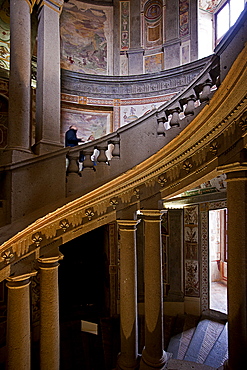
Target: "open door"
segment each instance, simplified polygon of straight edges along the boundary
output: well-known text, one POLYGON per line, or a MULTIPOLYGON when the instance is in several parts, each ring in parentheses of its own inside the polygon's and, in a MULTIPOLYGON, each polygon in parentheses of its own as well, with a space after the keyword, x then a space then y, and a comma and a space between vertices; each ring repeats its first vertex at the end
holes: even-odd
POLYGON ((209 213, 209 265, 210 280, 209 289, 210 289, 209 296, 209 308, 215 310, 225 313, 227 313, 227 210, 225 207, 224 209, 210 210, 209 213))

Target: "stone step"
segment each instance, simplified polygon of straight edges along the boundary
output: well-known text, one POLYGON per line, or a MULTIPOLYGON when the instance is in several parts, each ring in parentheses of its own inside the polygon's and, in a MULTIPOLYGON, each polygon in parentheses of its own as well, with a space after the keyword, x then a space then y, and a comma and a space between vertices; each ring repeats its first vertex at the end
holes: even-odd
POLYGON ((173 358, 182 360, 187 350, 196 328, 194 327, 172 337, 169 343, 167 350, 170 354, 171 352, 173 358))
POLYGON ((216 370, 216 368, 204 364, 200 364, 193 362, 175 359, 169 359, 165 367, 165 369, 170 370, 216 370))
POLYGON ((228 358, 228 328, 227 323, 224 328, 207 357, 204 363, 204 364, 212 366, 217 368, 221 366, 228 358))
POLYGON ((187 361, 192 361, 198 363, 204 363, 207 357, 224 328, 224 324, 209 320, 206 319, 199 322, 192 338, 190 344, 186 353, 183 359, 187 361))

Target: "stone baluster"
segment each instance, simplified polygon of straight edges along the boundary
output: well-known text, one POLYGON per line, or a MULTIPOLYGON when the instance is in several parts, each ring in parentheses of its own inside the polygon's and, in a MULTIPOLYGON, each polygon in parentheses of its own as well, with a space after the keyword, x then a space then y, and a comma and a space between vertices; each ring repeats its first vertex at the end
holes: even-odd
POLYGON ((79 170, 78 155, 78 153, 68 153, 67 156, 68 161, 67 174, 78 174, 79 170))
POLYGON ((202 87, 202 91, 200 95, 199 94, 199 99, 201 103, 208 102, 209 100, 209 98, 211 90, 212 84, 212 80, 208 79, 203 83, 202 87))
POLYGON ((180 118, 179 114, 181 111, 182 110, 178 107, 174 107, 176 108, 170 109, 168 111, 169 116, 170 114, 172 115, 171 119, 169 123, 171 127, 179 127, 180 125, 180 118))
POLYGON ((59 320, 59 306, 58 283, 58 273, 59 261, 64 257, 61 255, 53 257, 43 257, 38 259, 40 279, 40 370, 59 370, 60 356, 60 343, 59 320))
POLYGON ((184 111, 184 115, 186 116, 190 116, 194 115, 195 106, 195 102, 197 99, 195 95, 190 95, 188 98, 182 99, 182 105, 183 105, 187 104, 185 109, 184 111))
POLYGON ((10 35, 11 39, 10 44, 10 66, 9 89, 9 117, 8 140, 8 148, 11 150, 16 150, 30 152, 30 119, 31 115, 30 111, 31 73, 31 29, 30 4, 25 0, 10 0, 10 35))
POLYGON ((31 370, 31 346, 30 323, 30 278, 38 273, 36 271, 34 272, 18 276, 12 276, 6 279, 7 281, 8 292, 7 315, 7 370, 31 370))
POLYGON ((99 150, 99 154, 97 158, 97 162, 102 163, 106 163, 108 160, 106 155, 106 151, 108 148, 108 146, 103 144, 102 145, 98 145, 97 148, 99 150))
POLYGON ((164 348, 163 327, 163 289, 162 266, 161 239, 161 212, 157 210, 142 210, 141 212, 143 216, 144 224, 144 246, 145 250, 144 273, 144 281, 145 285, 144 289, 145 295, 145 346, 142 352, 142 356, 140 364, 140 370, 154 369, 164 369, 167 359, 167 355, 163 348, 164 348))
POLYGON ((64 0, 44 0, 38 2, 39 6, 38 13, 38 39, 37 43, 38 47, 37 54, 37 81, 36 104, 36 135, 35 150, 39 155, 48 151, 55 150, 62 146, 60 139, 60 117, 61 113, 60 104, 61 99, 60 94, 61 89, 60 84, 60 25, 59 20, 64 0))
POLYGON ((157 112, 156 117, 157 117, 157 121, 158 125, 157 132, 158 135, 162 135, 165 136, 165 127, 164 125, 167 120, 167 117, 165 113, 163 112, 157 112))
POLYGON ((115 138, 110 140, 110 144, 113 144, 114 146, 113 150, 112 151, 112 157, 115 158, 119 158, 120 156, 120 141, 119 137, 117 137, 115 138))
POLYGON ((93 154, 94 149, 92 148, 88 148, 90 149, 84 149, 83 152, 84 158, 83 165, 83 169, 94 169, 94 165, 92 160, 91 158, 93 154))
POLYGON ((118 220, 120 240, 120 325, 121 347, 121 351, 118 357, 117 364, 117 369, 121 370, 130 369, 137 369, 139 361, 138 352, 138 340, 137 335, 138 331, 137 322, 138 322, 137 315, 137 273, 136 250, 136 227, 139 221, 129 220, 118 220))

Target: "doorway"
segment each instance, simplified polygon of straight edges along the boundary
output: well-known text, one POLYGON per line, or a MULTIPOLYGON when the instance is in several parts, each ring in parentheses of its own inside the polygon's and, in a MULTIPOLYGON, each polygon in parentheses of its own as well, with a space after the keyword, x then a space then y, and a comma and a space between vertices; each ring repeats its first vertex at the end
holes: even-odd
POLYGON ((222 208, 224 209, 209 210, 209 308, 227 314, 227 208, 222 208))
POLYGON ((90 370, 105 369, 101 327, 101 319, 106 313, 106 307, 105 292, 107 288, 106 279, 107 281, 107 257, 105 251, 105 228, 101 227, 78 237, 61 246, 60 250, 64 257, 59 266, 59 290, 60 312, 60 342, 61 370, 80 369, 90 370), (86 323, 93 327, 98 329, 94 332, 89 332, 83 328, 83 323, 86 323))

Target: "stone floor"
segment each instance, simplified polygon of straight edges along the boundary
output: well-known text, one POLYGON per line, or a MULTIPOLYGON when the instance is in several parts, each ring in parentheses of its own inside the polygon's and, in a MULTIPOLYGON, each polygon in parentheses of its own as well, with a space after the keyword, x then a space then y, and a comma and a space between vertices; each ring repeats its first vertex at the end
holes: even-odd
POLYGON ((167 364, 165 368, 165 369, 170 370, 216 370, 215 368, 203 364, 199 364, 194 362, 186 361, 182 360, 170 359, 167 364))
POLYGON ((216 310, 221 312, 227 314, 227 286, 225 283, 219 282, 211 282, 211 288, 210 305, 210 309, 216 310))

